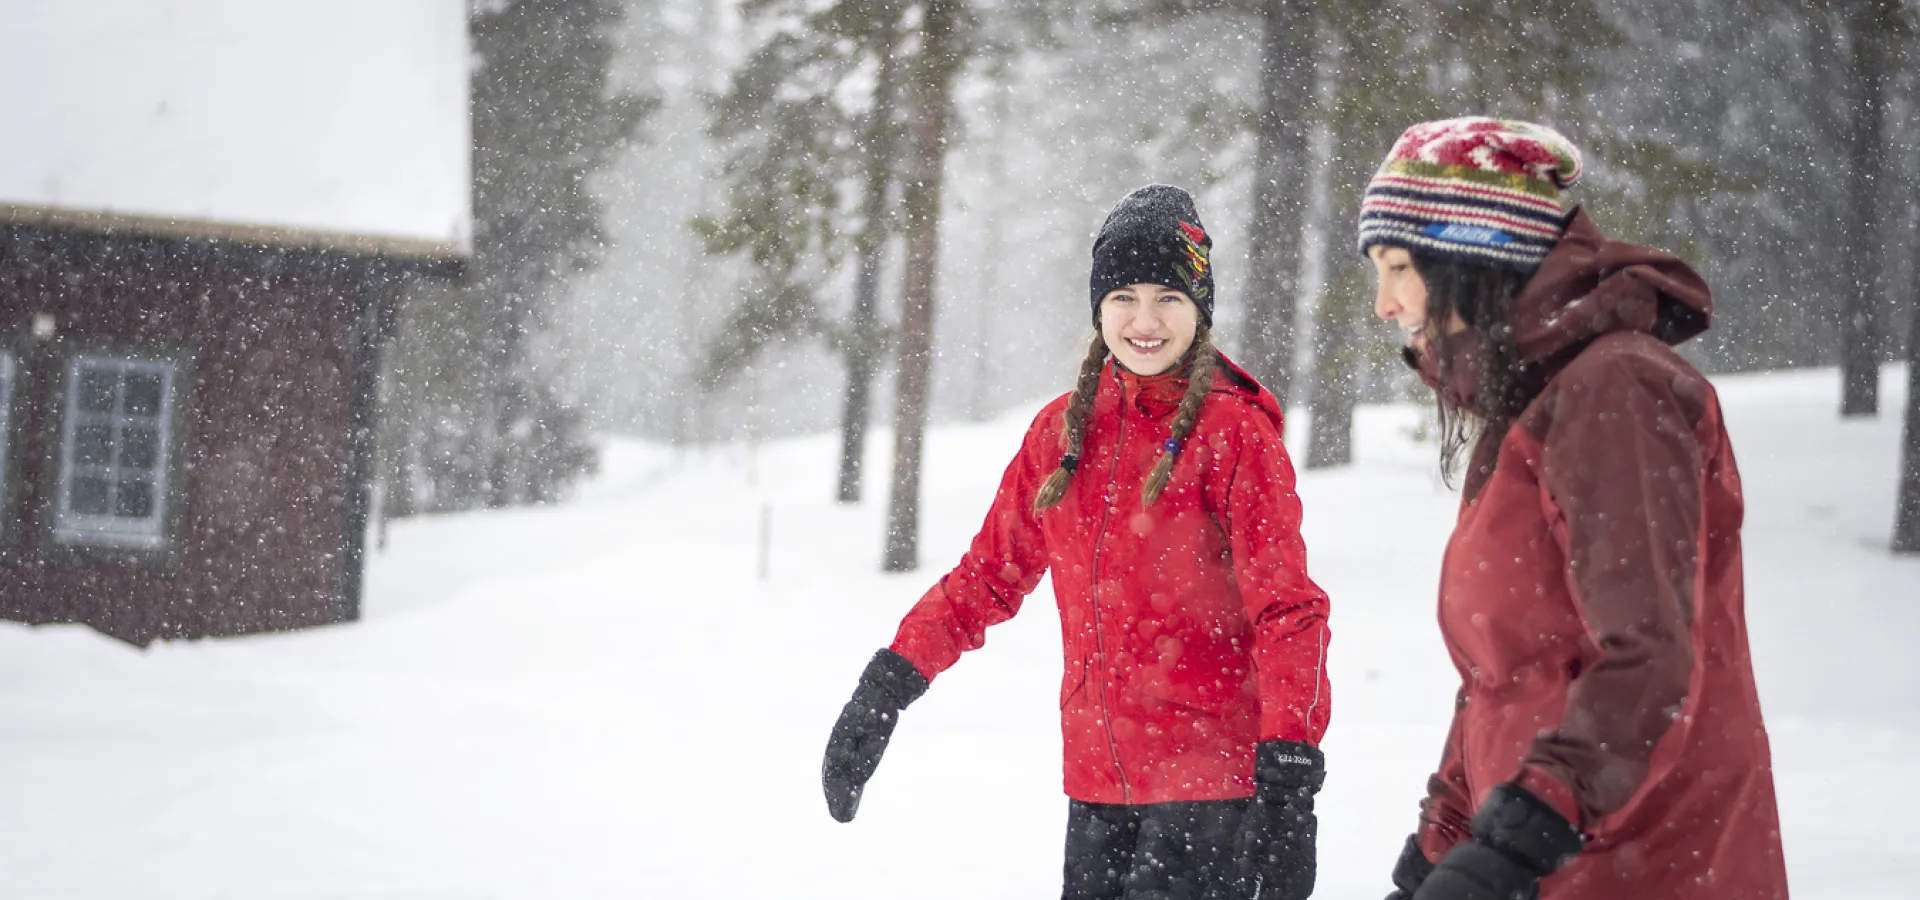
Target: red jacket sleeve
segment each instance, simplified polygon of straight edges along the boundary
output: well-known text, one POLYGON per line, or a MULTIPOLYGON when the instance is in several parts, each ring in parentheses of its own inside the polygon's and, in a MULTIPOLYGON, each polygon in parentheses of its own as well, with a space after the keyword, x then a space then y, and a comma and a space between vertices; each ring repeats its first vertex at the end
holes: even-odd
POLYGON ((1327 595, 1308 577, 1304 542, 1301 535, 1302 508, 1295 487, 1295 474, 1277 424, 1264 414, 1247 415, 1239 429, 1239 445, 1227 493, 1226 525, 1237 581, 1253 632, 1253 655, 1261 713, 1260 738, 1296 741, 1318 745, 1328 725, 1330 714, 1330 685, 1326 670, 1329 636, 1327 595))
POLYGON ((1605 352, 1597 344, 1558 377, 1541 455, 1543 502, 1558 513, 1552 530, 1566 557, 1569 587, 1597 657, 1571 680, 1562 724, 1538 737, 1524 759, 1519 778, 1582 829, 1628 803, 1647 778, 1655 744, 1673 727, 1689 689, 1694 662, 1691 633, 1700 550, 1705 452, 1697 431, 1712 397, 1703 378, 1677 362, 1633 352, 1605 352))
POLYGON ((902 621, 891 646, 930 680, 954 664, 963 652, 983 647, 986 628, 1012 618, 1046 571, 1049 557, 1033 501, 1039 485, 1051 469, 1040 471, 1041 446, 1057 446, 1058 401, 1042 411, 1028 431, 1020 451, 1006 469, 986 519, 961 561, 922 596, 902 621))
POLYGON ((1473 802, 1467 786, 1460 750, 1460 711, 1466 699, 1463 689, 1456 699, 1455 714, 1443 752, 1441 763, 1428 782, 1428 796, 1420 803, 1420 823, 1416 836, 1418 846, 1430 862, 1437 862, 1456 844, 1471 837, 1469 826, 1473 810, 1473 802))

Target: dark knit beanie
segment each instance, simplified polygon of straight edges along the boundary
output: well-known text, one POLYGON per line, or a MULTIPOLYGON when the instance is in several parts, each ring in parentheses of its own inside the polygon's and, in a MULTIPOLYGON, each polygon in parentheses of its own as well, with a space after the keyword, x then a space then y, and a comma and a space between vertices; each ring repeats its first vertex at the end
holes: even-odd
POLYGON ((1202 323, 1211 326, 1214 295, 1214 278, 1210 260, 1211 239, 1202 225, 1192 197, 1182 188, 1157 184, 1138 188, 1120 200, 1106 218, 1093 245, 1090 282, 1093 317, 1097 328, 1101 298, 1115 289, 1138 283, 1156 284, 1184 292, 1198 307, 1202 323))

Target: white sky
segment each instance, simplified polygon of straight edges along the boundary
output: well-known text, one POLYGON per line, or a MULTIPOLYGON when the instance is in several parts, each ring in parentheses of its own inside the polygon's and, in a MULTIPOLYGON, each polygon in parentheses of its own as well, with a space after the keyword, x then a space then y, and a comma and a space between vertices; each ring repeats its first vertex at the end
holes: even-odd
POLYGON ((202 220, 224 226, 252 226, 399 239, 464 252, 470 234, 467 5, 460 0, 5 0, 0 12, 0 207, 202 220))

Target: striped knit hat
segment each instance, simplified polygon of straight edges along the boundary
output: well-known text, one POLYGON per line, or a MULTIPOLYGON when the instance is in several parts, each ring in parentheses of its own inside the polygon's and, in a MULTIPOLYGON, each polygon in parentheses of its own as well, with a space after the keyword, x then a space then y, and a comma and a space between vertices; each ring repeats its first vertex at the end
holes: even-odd
POLYGON ((1524 269, 1536 268, 1558 241, 1568 212, 1559 192, 1573 185, 1581 173, 1581 155, 1572 143, 1552 129, 1537 124, 1480 117, 1465 117, 1413 125, 1399 138, 1364 193, 1359 222, 1359 248, 1363 255, 1373 244, 1385 244, 1524 269))

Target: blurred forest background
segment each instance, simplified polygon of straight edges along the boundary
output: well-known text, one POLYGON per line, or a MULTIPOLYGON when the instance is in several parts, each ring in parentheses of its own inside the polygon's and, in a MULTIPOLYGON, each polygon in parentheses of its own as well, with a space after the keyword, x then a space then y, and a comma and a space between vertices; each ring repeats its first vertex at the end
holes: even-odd
MULTIPOLYGON (((1875 373, 1920 342, 1920 115, 1916 111, 1915 3, 1893 0, 662 0, 476 0, 472 11, 475 247, 464 285, 411 291, 395 324, 383 380, 383 517, 551 501, 594 465, 594 433, 634 434, 689 448, 832 430, 842 433, 841 500, 890 503, 886 567, 912 569, 922 428, 1032 407, 1067 388, 1088 334, 1085 283, 1090 239, 1109 205, 1134 186, 1163 181, 1194 190, 1215 243, 1221 287, 1216 340, 1312 424, 1303 465, 1337 466, 1349 459, 1354 404, 1415 396, 1397 358, 1398 335, 1371 320, 1371 276, 1351 244, 1360 190, 1399 131, 1420 120, 1478 113, 1550 122, 1585 150, 1589 173, 1571 193, 1614 236, 1670 248, 1699 266, 1716 292, 1715 326, 1683 350, 1709 373, 1840 365, 1836 416, 1881 415, 1875 373), (860 497, 863 469, 891 473, 888 498, 860 497), (865 453, 868 428, 892 428, 891 454, 865 453)), ((1920 389, 1914 389, 1897 548, 1920 551, 1920 389)))

